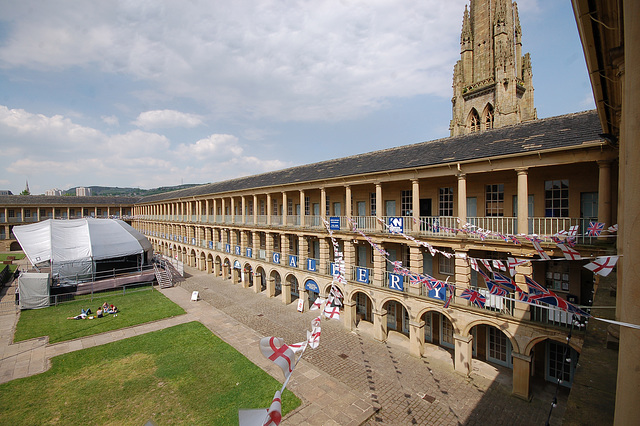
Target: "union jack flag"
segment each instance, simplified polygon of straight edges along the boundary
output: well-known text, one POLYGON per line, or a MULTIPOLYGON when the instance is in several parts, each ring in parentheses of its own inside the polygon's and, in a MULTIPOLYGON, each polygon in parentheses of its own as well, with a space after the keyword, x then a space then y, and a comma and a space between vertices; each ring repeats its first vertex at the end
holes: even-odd
POLYGON ((525 276, 526 283, 528 287, 529 291, 529 295, 535 295, 548 294, 549 292, 547 289, 536 282, 530 277, 529 276, 525 276))
POLYGON ((506 296, 509 294, 508 293, 505 289, 501 287, 496 283, 490 280, 489 279, 486 283, 488 289, 491 294, 501 296, 506 296))
POLYGON ((414 285, 422 283, 422 276, 417 274, 411 273, 410 272, 409 277, 410 284, 414 284, 414 285))
POLYGON ((537 302, 542 302, 552 306, 555 306, 567 312, 568 306, 567 301, 559 297, 553 292, 550 291, 546 294, 538 295, 529 297, 529 300, 534 300, 537 302))
POLYGON ((604 229, 604 223, 596 222, 590 222, 588 228, 587 227, 588 235, 591 236, 599 236, 604 229))
POLYGON ((431 290, 441 288, 445 286, 445 283, 432 277, 426 274, 425 278, 427 278, 423 282, 428 290, 431 290))
POLYGON ((486 302, 486 300, 485 296, 478 292, 474 290, 469 289, 465 289, 460 296, 461 297, 470 301, 471 303, 483 308, 486 302))
POLYGON ((511 278, 496 272, 493 273, 495 283, 496 283, 504 288, 508 289, 510 291, 516 291, 517 287, 515 283, 511 278))

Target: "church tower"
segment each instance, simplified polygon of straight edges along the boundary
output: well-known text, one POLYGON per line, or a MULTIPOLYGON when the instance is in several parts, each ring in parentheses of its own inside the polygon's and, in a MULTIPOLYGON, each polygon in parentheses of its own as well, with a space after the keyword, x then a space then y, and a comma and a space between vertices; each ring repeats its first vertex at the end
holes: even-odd
POLYGON ((451 137, 524 122, 536 119, 538 115, 534 109, 531 61, 529 53, 522 55, 521 27, 516 3, 509 0, 470 0, 470 8, 465 7, 460 41, 461 57, 454 66, 453 81, 452 118, 450 125, 451 137))

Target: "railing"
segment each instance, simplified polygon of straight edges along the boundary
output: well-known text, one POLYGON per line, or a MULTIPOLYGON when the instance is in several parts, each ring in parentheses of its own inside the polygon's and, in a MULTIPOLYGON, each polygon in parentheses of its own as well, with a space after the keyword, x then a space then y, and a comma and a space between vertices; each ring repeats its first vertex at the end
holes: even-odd
POLYGON ((272 215, 270 220, 271 224, 272 225, 277 226, 281 226, 282 224, 282 216, 278 215, 272 215))
POLYGON ((267 216, 265 215, 257 215, 257 224, 260 225, 266 225, 267 223, 267 216))
MULTIPOLYGON (((503 235, 510 234, 517 234, 517 217, 467 217, 467 223, 475 227, 473 230, 477 230, 479 229, 491 231, 493 233, 499 233, 503 235)), ((492 239, 500 239, 500 237, 496 235, 490 235, 485 238, 492 239)), ((480 236, 473 233, 469 235, 473 238, 480 238, 480 236)))
POLYGON ((311 215, 305 215, 304 218, 304 227, 309 228, 324 228, 324 224, 323 224, 321 216, 311 215))
POLYGON ((298 215, 288 215, 287 218, 287 225, 290 226, 299 226, 300 224, 300 216, 298 215))
POLYGON ((550 306, 538 305, 530 305, 530 315, 531 321, 549 325, 553 325, 563 327, 571 327, 573 316, 573 314, 567 312, 550 306))
MULTIPOLYGON (((478 292, 483 295, 486 299, 484 309, 496 312, 499 312, 503 314, 513 316, 514 306, 515 308, 515 302, 512 300, 505 299, 505 297, 500 296, 491 294, 487 288, 482 288, 471 286, 469 286, 469 289, 474 290, 478 292)), ((508 297, 511 299, 515 299, 515 293, 511 293, 508 297)))
POLYGON ((264 249, 259 249, 257 254, 257 258, 261 260, 266 260, 266 250, 264 249))
MULTIPOLYGON (((390 275, 393 272, 385 271, 384 277, 383 287, 393 289, 397 291, 399 291, 398 289, 394 289, 394 288, 390 287, 390 275)), ((401 276, 403 285, 402 287, 403 287, 402 291, 404 292, 408 292, 409 290, 409 277, 405 275, 401 276)))
POLYGON ((351 266, 350 279, 359 283, 368 284, 372 284, 373 278, 373 269, 359 266, 351 266), (363 275, 362 271, 366 271, 367 273, 363 275))

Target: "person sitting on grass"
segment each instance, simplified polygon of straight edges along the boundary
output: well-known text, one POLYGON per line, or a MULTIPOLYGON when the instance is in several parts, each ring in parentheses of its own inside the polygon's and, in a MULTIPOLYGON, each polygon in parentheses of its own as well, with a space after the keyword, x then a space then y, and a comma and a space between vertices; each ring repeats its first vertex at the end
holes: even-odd
POLYGON ((102 306, 103 313, 106 313, 107 312, 109 308, 109 304, 106 302, 104 302, 102 306))
POLYGON ((102 307, 99 307, 96 313, 98 318, 102 318, 103 316, 103 312, 102 307))
POLYGON ((112 305, 111 304, 107 312, 110 314, 116 314, 118 310, 116 306, 112 305))

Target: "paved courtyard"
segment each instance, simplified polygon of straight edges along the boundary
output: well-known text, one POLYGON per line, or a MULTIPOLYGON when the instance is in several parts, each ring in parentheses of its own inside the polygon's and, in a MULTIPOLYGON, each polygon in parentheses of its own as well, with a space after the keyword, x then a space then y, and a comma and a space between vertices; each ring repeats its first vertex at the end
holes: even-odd
MULTIPOLYGON (((281 424, 334 425, 377 424, 398 425, 420 424, 465 425, 545 425, 555 388, 550 385, 536 387, 531 403, 510 396, 510 371, 496 376, 498 369, 477 361, 470 379, 453 372, 450 353, 433 346, 422 359, 411 357, 401 337, 392 335, 387 343, 374 341, 364 322, 357 331, 347 331, 337 320, 323 320, 319 348, 308 349, 292 376, 289 386, 303 401, 303 405, 290 414, 281 424)), ((288 344, 304 340, 312 319, 317 316, 318 311, 299 313, 295 302, 285 306, 279 298, 268 298, 265 293, 256 294, 253 290, 187 267, 185 280, 177 287, 162 291, 187 311, 185 315, 86 338, 51 345, 43 338, 12 344, 12 332, 17 316, 10 313, 0 315, 0 382, 39 373, 49 368, 49 360, 52 356, 142 334, 193 320, 199 321, 258 365, 282 382, 282 371, 260 354, 257 342, 263 336, 283 337, 288 344), (198 290, 201 300, 192 303, 189 299, 193 290, 198 290)), ((551 425, 560 425, 568 394, 564 389, 551 418, 551 425)), ((5 302, 13 296, 5 287, 5 302)))
MULTIPOLYGON (((408 345, 395 344, 396 338, 385 344, 374 340, 369 332, 357 330, 353 332, 348 331, 337 320, 323 320, 319 347, 314 350, 308 349, 302 359, 365 397, 378 411, 367 420, 366 425, 388 424, 393 425, 424 424, 463 425, 545 425, 555 387, 550 385, 536 388, 531 403, 510 396, 510 371, 506 385, 474 373, 469 379, 455 373, 448 354, 443 357, 440 348, 433 348, 434 360, 428 356, 418 359, 408 354, 408 345)), ((288 344, 304 340, 311 321, 320 311, 299 313, 296 302, 285 306, 279 298, 268 298, 265 293, 255 294, 253 288, 244 289, 239 285, 187 267, 188 279, 180 285, 189 291, 198 290, 202 299, 262 335, 283 337, 288 344)), ((559 404, 553 411, 550 424, 560 425, 568 393, 563 390, 559 396, 559 404)), ((480 373, 491 372, 494 368, 478 361, 480 373)), ((333 410, 330 404, 325 410, 333 410)), ((297 378, 294 371, 292 382, 297 378)))

